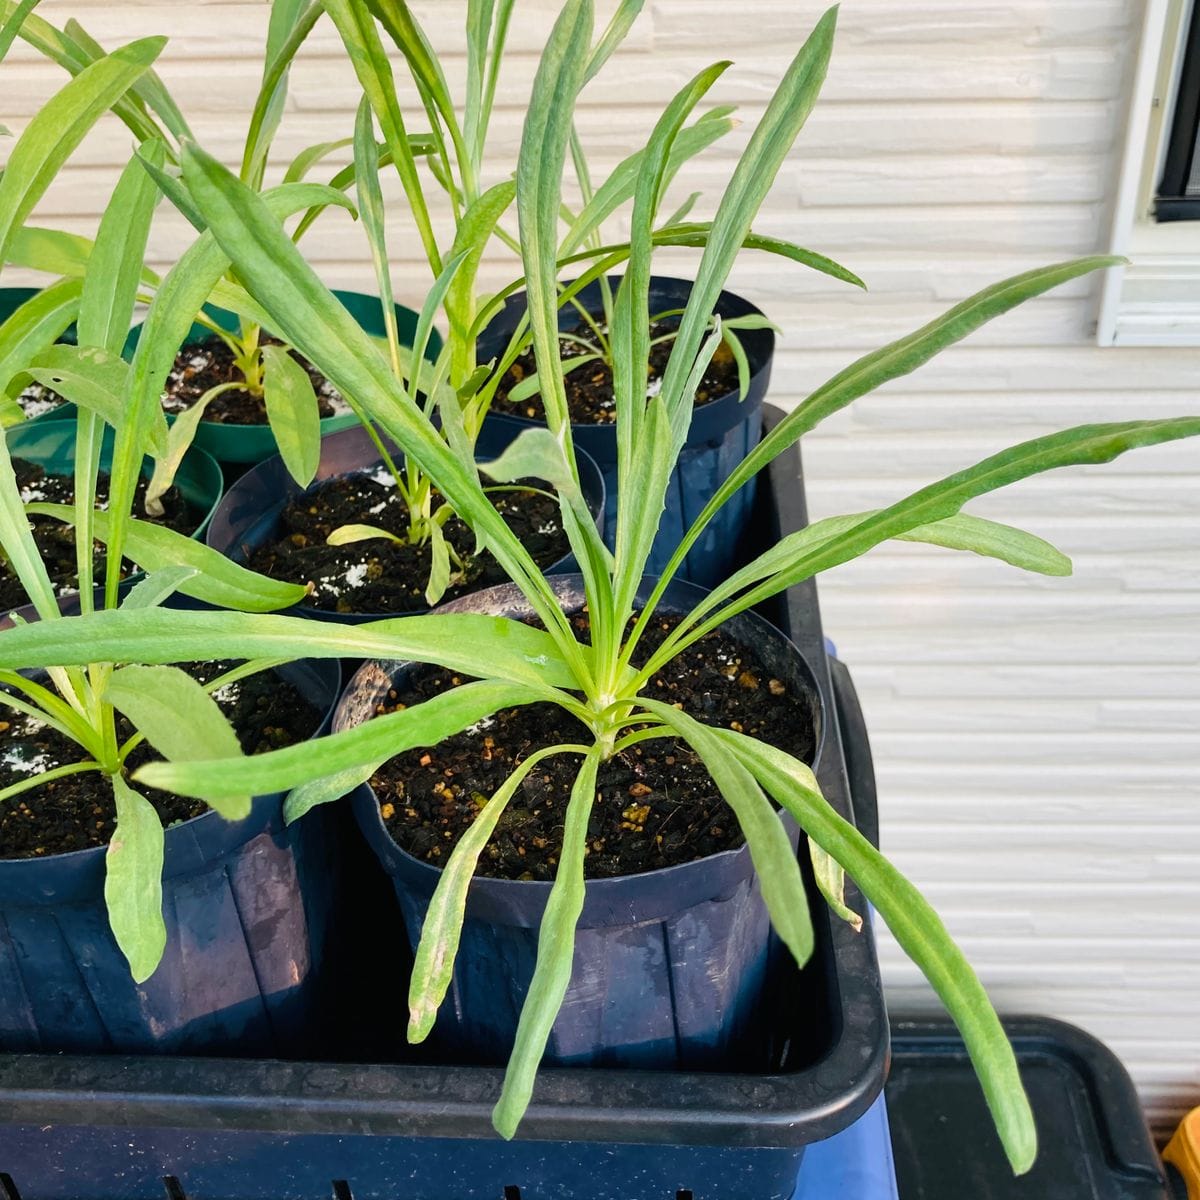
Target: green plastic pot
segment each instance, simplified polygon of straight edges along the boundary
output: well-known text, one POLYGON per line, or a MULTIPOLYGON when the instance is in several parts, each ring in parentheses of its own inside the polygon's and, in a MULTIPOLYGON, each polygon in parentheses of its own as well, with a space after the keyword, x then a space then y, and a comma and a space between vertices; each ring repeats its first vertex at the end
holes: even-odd
MULTIPOLYGON (((201 420, 193 445, 205 451, 221 464, 250 464, 262 461, 278 453, 278 447, 270 425, 239 425, 201 420)), ((381 305, 378 296, 352 291, 334 290, 334 294, 364 331, 375 337, 386 337, 381 305)), ((402 345, 411 347, 418 319, 418 312, 396 303, 395 309, 399 338, 402 345)), ((354 425, 359 421, 352 412, 321 419, 320 425, 322 436, 354 425)), ((225 330, 237 330, 239 321, 236 314, 212 305, 205 305, 204 312, 225 330)), ((201 325, 194 323, 183 345, 195 344, 212 336, 210 331, 201 325)), ((426 354, 433 359, 441 350, 442 340, 435 329, 431 334, 426 354)), ((142 328, 140 324, 132 330, 126 343, 125 356, 130 357, 138 342, 142 328)))
MULTIPOLYGON (((49 474, 69 475, 73 474, 77 423, 74 419, 51 421, 41 420, 26 422, 8 429, 5 436, 9 454, 14 459, 22 459, 39 465, 49 474)), ((223 494, 224 486, 221 469, 211 455, 193 446, 184 457, 175 478, 175 483, 185 500, 202 514, 202 518, 191 534, 194 539, 202 537, 223 494)), ((107 471, 111 468, 114 432, 106 427, 100 460, 101 470, 107 471)), ((154 465, 148 457, 142 465, 142 475, 150 477, 154 465)), ((142 577, 140 571, 123 582, 126 587, 142 577)))

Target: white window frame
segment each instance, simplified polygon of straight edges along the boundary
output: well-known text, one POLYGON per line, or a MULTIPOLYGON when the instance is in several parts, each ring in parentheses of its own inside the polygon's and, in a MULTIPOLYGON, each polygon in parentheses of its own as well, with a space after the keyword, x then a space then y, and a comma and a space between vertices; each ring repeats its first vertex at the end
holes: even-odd
POLYGON ((1174 96, 1182 63, 1184 38, 1196 0, 1146 0, 1110 242, 1110 252, 1130 258, 1129 265, 1106 272, 1097 325, 1097 339, 1101 346, 1200 346, 1200 221, 1155 222, 1152 206, 1169 136, 1174 96))

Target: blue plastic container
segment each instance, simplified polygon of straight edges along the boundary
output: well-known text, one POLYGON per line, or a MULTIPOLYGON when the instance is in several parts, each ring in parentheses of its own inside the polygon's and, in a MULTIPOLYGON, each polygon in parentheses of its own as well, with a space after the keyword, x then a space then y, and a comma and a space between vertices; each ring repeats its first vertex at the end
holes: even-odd
MULTIPOLYGON (((772 329, 738 331, 751 366, 751 380, 745 400, 735 391, 694 410, 691 426, 667 495, 665 509, 645 573, 660 575, 688 528, 720 486, 762 437, 762 406, 769 382, 775 339, 772 329)), ((711 588, 729 574, 741 556, 740 548, 755 501, 756 481, 749 482, 722 508, 689 554, 678 577, 711 588)), ((607 494, 605 522, 611 549, 616 531, 617 491, 617 445, 615 425, 572 424, 573 443, 591 455, 603 472, 607 494)), ((479 340, 479 360, 501 356, 525 312, 525 293, 513 294, 479 340)), ((659 276, 651 279, 650 308, 652 313, 684 308, 691 291, 692 281, 659 276)), ((542 423, 493 410, 484 421, 484 435, 494 439, 497 451, 525 430, 542 423)), ((763 315, 755 306, 732 292, 722 291, 715 310, 721 317, 763 315)), ((600 312, 600 285, 595 282, 579 292, 578 301, 591 312, 600 312)), ((576 310, 569 305, 560 311, 560 328, 571 329, 579 322, 576 310)), ((615 290, 620 277, 609 278, 615 290)))
MULTIPOLYGON (((746 845, 698 861, 644 874, 590 880, 577 930, 573 975, 543 1059, 546 1064, 698 1069, 726 1067, 751 1045, 771 955, 771 926, 746 845)), ((479 877, 472 882, 454 975, 434 1033, 446 1050, 475 1062, 504 1063, 512 1046, 521 1006, 534 970, 541 919, 552 884, 479 877)), ((386 831, 374 793, 365 783, 353 793, 352 804, 361 829, 394 883, 409 946, 415 946, 441 870, 401 849, 386 831)), ((819 748, 824 722, 813 673, 797 650, 764 619, 752 613, 731 619, 724 631, 754 649, 773 676, 784 681, 791 695, 807 699, 819 748)), ((335 732, 368 721, 395 686, 402 696, 407 663, 366 663, 352 679, 333 719, 335 732)), ((515 587, 505 584, 441 606, 438 612, 479 612, 524 617, 532 612, 515 587)), ((565 612, 578 612, 585 602, 580 576, 564 576, 552 581, 565 612)), ((684 612, 704 595, 694 586, 680 583, 669 588, 659 611, 684 612)))
MULTIPOLYGON (((277 454, 246 471, 229 488, 215 512, 206 534, 207 544, 234 561, 244 565, 255 548, 281 534, 283 509, 305 491, 292 477, 277 454)), ((313 487, 340 476, 375 470, 383 461, 365 428, 357 424, 324 437, 313 487)), ((578 456, 583 495, 594 518, 603 533, 604 483, 599 469, 586 454, 578 456)), ((287 611, 293 614, 316 620, 359 623, 400 615, 396 613, 334 613, 302 603, 287 611)), ((562 573, 578 569, 572 554, 547 567, 549 573, 562 573)), ((384 439, 397 464, 404 458, 396 446, 384 439)))
MULTIPOLYGON (((256 798, 247 819, 231 823, 211 810, 165 830, 164 913, 168 939, 162 964, 146 983, 136 985, 110 931, 104 900, 105 848, 99 847, 38 859, 0 860, 0 1050, 30 1052, 203 1052, 243 1056, 313 1053, 319 1045, 324 998, 320 967, 337 881, 336 843, 330 836, 330 813, 284 827, 281 793, 256 798)), ((326 730, 341 678, 337 662, 300 662, 278 668, 278 674, 300 689, 323 715, 320 732, 326 730)))

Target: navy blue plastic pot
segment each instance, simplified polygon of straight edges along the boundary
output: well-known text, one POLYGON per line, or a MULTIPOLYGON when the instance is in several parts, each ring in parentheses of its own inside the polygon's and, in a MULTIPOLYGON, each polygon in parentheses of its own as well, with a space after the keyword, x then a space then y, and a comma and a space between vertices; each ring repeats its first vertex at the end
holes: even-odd
MULTIPOLYGON (((747 397, 740 401, 737 390, 695 409, 687 440, 674 473, 660 525, 646 570, 648 575, 660 575, 691 524, 727 477, 762 437, 762 403, 768 387, 775 340, 771 328, 739 331, 752 371, 747 397)), ((721 509, 687 557, 678 577, 709 588, 716 585, 739 564, 738 549, 754 507, 756 480, 742 487, 721 509)), ((606 527, 610 540, 615 537, 617 500, 617 446, 615 425, 572 424, 572 441, 594 458, 604 475, 607 494, 606 527)), ((527 308, 524 292, 513 294, 479 340, 480 361, 502 355, 527 308)), ((656 276, 650 286, 650 313, 684 308, 692 288, 692 281, 656 276)), ((543 423, 493 410, 484 421, 485 434, 494 438, 497 451, 526 429, 543 423)), ((757 307, 733 293, 723 290, 715 310, 723 317, 762 315, 757 307)), ((579 292, 578 301, 592 313, 601 311, 599 283, 593 283, 579 292)), ((571 329, 579 322, 576 310, 569 305, 560 311, 559 328, 571 329)), ((615 290, 620 277, 609 277, 615 290)))
MULTIPOLYGON (((273 432, 268 424, 246 425, 200 420, 193 444, 210 453, 219 463, 241 465, 263 461, 278 453, 278 448, 273 432)), ((353 291, 334 290, 333 294, 367 333, 375 337, 387 336, 379 296, 353 291)), ((394 307, 400 344, 410 347, 415 334, 419 313, 397 303, 394 307)), ((320 419, 321 433, 327 434, 358 425, 358 419, 353 412, 348 411, 320 419)), ((239 326, 239 318, 234 312, 212 305, 205 305, 204 310, 210 318, 224 329, 235 332, 239 326)), ((183 343, 189 345, 204 341, 213 336, 209 328, 194 323, 183 343)), ((430 360, 436 357, 442 346, 441 336, 434 329, 425 353, 430 360)), ((139 323, 131 331, 126 343, 126 356, 130 357, 138 342, 142 327, 139 323)))
MULTIPOLYGON (((746 846, 694 862, 644 874, 589 880, 577 935, 572 979, 543 1059, 548 1064, 712 1070, 732 1063, 753 1044, 772 950, 770 923, 746 846)), ((453 980, 434 1032, 446 1048, 475 1062, 504 1062, 513 1043, 519 1013, 535 965, 538 930, 552 884, 479 877, 472 882, 453 980)), ((440 869, 401 850, 387 831, 369 784, 351 794, 360 828, 393 881, 410 944, 415 947, 440 869)), ((753 647, 767 669, 796 695, 808 698, 819 753, 824 724, 815 676, 797 649, 766 620, 748 612, 725 625, 727 634, 753 647)), ((334 716, 335 732, 370 720, 393 686, 401 693, 410 664, 365 663, 349 684, 334 716)), ((521 617, 532 611, 516 589, 505 584, 441 606, 439 612, 482 612, 521 617)), ((585 600, 580 576, 566 576, 552 581, 565 611, 578 612, 585 600)), ((674 584, 668 591, 660 610, 683 612, 705 594, 690 584, 674 584)))
MULTIPOLYGON (((278 455, 248 470, 231 485, 215 512, 206 534, 206 543, 234 561, 244 564, 255 548, 281 535, 283 509, 305 491, 291 476, 278 455)), ((339 476, 375 470, 382 462, 378 450, 365 429, 359 425, 323 437, 321 456, 312 488, 339 476)), ((605 492, 600 469, 585 455, 578 456, 583 495, 602 533, 605 492)), ((336 613, 301 604, 288 611, 312 619, 350 623, 359 623, 400 615, 396 613, 336 613)), ((547 568, 548 573, 564 573, 578 569, 570 554, 547 568)), ((403 458, 396 446, 385 441, 397 462, 403 458)))
MULTIPOLYGON (((104 900, 105 848, 99 847, 38 859, 0 860, 0 1050, 134 1053, 157 1052, 276 1056, 316 1053, 328 986, 320 969, 337 882, 336 843, 329 835, 329 816, 316 811, 290 827, 282 821, 282 793, 255 798, 248 818, 231 823, 212 811, 166 829, 163 884, 167 945, 161 965, 145 983, 136 985, 110 931, 104 900)), ((341 680, 336 661, 303 661, 278 668, 278 674, 300 689, 324 716, 319 732, 325 732, 341 680)))

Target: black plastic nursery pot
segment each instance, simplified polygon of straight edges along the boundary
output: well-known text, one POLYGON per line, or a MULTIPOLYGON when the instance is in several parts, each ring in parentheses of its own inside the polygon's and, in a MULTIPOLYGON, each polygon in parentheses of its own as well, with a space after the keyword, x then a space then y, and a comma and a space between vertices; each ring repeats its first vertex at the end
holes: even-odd
MULTIPOLYGON (((647 567, 647 575, 657 575, 663 570, 689 527, 722 483, 762 437, 762 407, 769 383, 775 338, 770 327, 739 332, 752 370, 748 392, 742 400, 736 390, 694 409, 689 435, 672 478, 664 513, 647 567)), ((754 507, 756 482, 748 483, 722 507, 688 556, 678 577, 710 588, 730 573, 739 557, 741 542, 754 507)), ((604 474, 606 489, 606 529, 614 537, 617 500, 617 446, 615 424, 572 424, 572 441, 594 458, 604 474)), ((500 357, 527 309, 524 292, 513 294, 479 340, 479 359, 500 357)), ((655 275, 650 286, 650 313, 684 308, 693 286, 691 281, 655 275)), ((505 445, 525 429, 539 426, 541 422, 492 410, 483 427, 505 445)), ((722 317, 762 315, 758 308, 733 292, 722 291, 715 310, 722 317)), ((599 282, 594 282, 580 291, 578 302, 593 315, 601 311, 599 282)), ((578 323, 577 311, 568 305, 559 312, 559 328, 569 329, 578 323)), ((620 277, 609 278, 615 290, 620 277)))
MULTIPOLYGON (((489 1122, 503 1076, 500 1067, 429 1060, 303 1063, 136 1056, 0 1055, 0 1183, 25 1200, 318 1200, 609 1200, 787 1200, 795 1189, 805 1146, 840 1131, 864 1113, 881 1091, 889 1055, 888 1027, 870 926, 859 935, 814 902, 817 953, 802 973, 783 954, 772 958, 759 1014, 761 1048, 720 1070, 551 1067, 541 1070, 527 1117, 513 1142, 499 1140, 489 1122)), ((826 656, 814 585, 799 586, 768 615, 790 636, 812 668, 827 726, 817 771, 822 790, 839 814, 874 829, 869 753, 848 672, 826 656)), ((752 528, 768 538, 804 520, 798 453, 778 458, 762 483, 752 528)), ((394 956, 407 984, 406 947, 378 934, 371 914, 338 924, 333 935, 352 947, 358 961, 394 956)), ((356 986, 353 973, 345 978, 346 1021, 363 1023, 381 1000, 402 1034, 405 1021, 404 990, 381 995, 356 986)), ((847 900, 862 912, 863 898, 851 885, 847 900)))
MULTIPOLYGON (((137 986, 111 933, 104 899, 105 847, 36 858, 0 860, 0 1051, 108 1054, 215 1053, 246 1056, 314 1053, 328 1000, 328 981, 322 978, 322 960, 338 877, 328 814, 284 826, 281 793, 254 798, 248 818, 229 822, 212 810, 165 829, 163 910, 168 937, 163 962, 148 980, 137 986)), ((299 690, 323 716, 315 737, 327 729, 341 680, 338 663, 309 661, 278 667, 277 674, 299 690)))
MULTIPOLYGON (((211 454, 219 463, 241 465, 260 462, 278 453, 278 446, 269 425, 233 424, 201 419, 193 444, 211 454)), ((380 297, 354 291, 334 290, 334 294, 360 326, 371 336, 381 338, 387 336, 380 297)), ((402 345, 410 347, 416 330, 418 313, 397 303, 394 307, 399 339, 402 345)), ((353 427, 358 423, 356 416, 348 410, 322 419, 320 423, 322 435, 353 427)), ((226 330, 235 331, 239 325, 238 315, 214 305, 205 305, 205 311, 212 320, 226 330)), ((194 324, 184 342, 185 346, 203 342, 214 335, 204 325, 194 324)), ((435 329, 431 334, 427 350, 427 357, 436 357, 442 345, 440 336, 435 329)), ((126 357, 130 355, 138 342, 142 327, 138 324, 131 332, 126 344, 126 357)))
MULTIPOLYGON (((278 454, 251 468, 231 485, 216 510, 206 533, 207 544, 236 562, 244 564, 255 549, 281 535, 284 509, 305 490, 291 477, 278 454)), ((310 489, 341 476, 374 472, 384 463, 377 448, 364 427, 357 425, 323 437, 317 474, 310 489)), ((590 511, 603 532, 604 484, 599 468, 585 455, 578 456, 582 490, 590 511)), ((396 613, 332 612, 302 603, 289 611, 296 615, 318 620, 360 623, 400 615, 396 613)), ((576 569, 575 559, 570 554, 547 568, 550 573, 562 573, 576 569)), ((398 464, 403 457, 395 446, 385 439, 385 444, 398 464)))
MULTIPOLYGON (((720 1068, 763 1052, 754 1042, 772 947, 769 919, 746 844, 739 848, 649 873, 589 880, 578 928, 573 976, 548 1042, 545 1064, 664 1068, 720 1068)), ((468 1062, 503 1062, 515 1036, 520 1009, 533 974, 542 915, 552 887, 550 883, 478 876, 471 885, 454 975, 434 1033, 445 1051, 468 1062)), ((350 797, 361 830, 392 880, 410 945, 417 943, 441 869, 404 851, 387 832, 374 791, 364 783, 350 797)), ((818 754, 824 722, 813 672, 793 645, 763 617, 747 612, 722 627, 736 642, 753 647, 764 669, 808 710, 818 754)), ((334 732, 369 721, 393 694, 403 699, 411 664, 368 662, 352 678, 333 718, 334 732)), ((489 588, 438 607, 438 613, 475 612, 524 619, 534 612, 514 585, 489 588)), ((564 612, 573 616, 586 606, 582 576, 566 575, 551 581, 564 612)), ((707 594, 693 585, 681 583, 668 587, 658 612, 682 615, 707 594)), ((652 580, 638 594, 643 603, 654 586, 652 580)), ((799 831, 787 820, 794 841, 799 831)))

